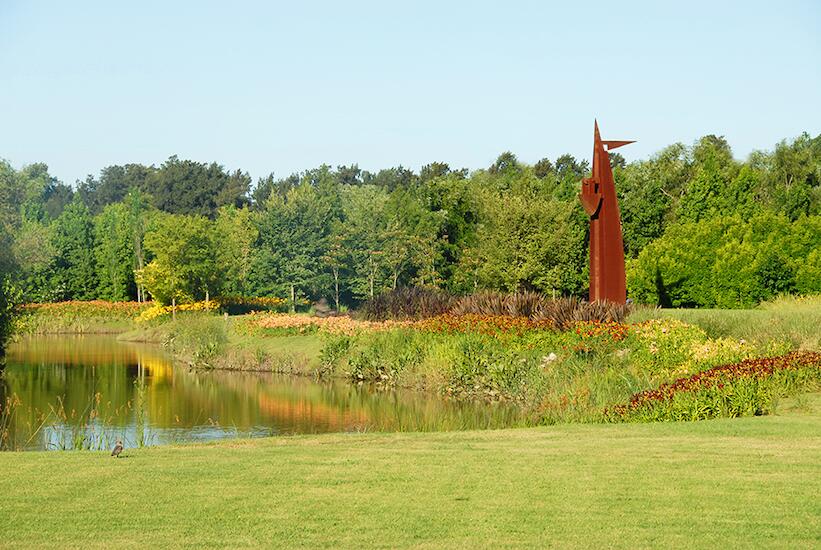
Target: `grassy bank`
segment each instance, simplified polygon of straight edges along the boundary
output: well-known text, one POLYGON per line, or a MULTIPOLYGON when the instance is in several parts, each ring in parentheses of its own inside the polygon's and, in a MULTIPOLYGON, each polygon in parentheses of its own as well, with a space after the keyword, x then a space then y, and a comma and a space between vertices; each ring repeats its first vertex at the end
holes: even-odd
POLYGON ((15 335, 36 334, 116 334, 136 329, 138 325, 136 319, 150 304, 130 302, 81 301, 29 304, 22 307, 15 318, 15 335))
POLYGON ((738 310, 718 309, 663 309, 639 308, 628 319, 632 324, 650 319, 676 319, 703 328, 711 338, 728 338, 754 340, 761 342, 789 342, 792 348, 817 351, 821 350, 821 296, 810 296, 806 297, 783 297, 769 302, 765 302, 755 309, 738 310))
MULTIPOLYGON (((640 414, 610 416, 607 412, 655 389, 671 385, 675 380, 695 377, 718 366, 780 356, 794 350, 818 350, 821 318, 821 298, 780 299, 754 310, 637 310, 625 325, 612 322, 574 322, 561 331, 539 320, 501 315, 446 314, 415 321, 370 321, 268 313, 225 317, 207 312, 178 312, 176 320, 167 315, 134 324, 120 339, 161 343, 183 361, 195 367, 272 371, 282 373, 346 378, 352 382, 416 388, 456 398, 514 402, 522 408, 530 424, 601 421, 607 419, 662 419, 657 411, 676 411, 672 418, 701 418, 768 413, 777 399, 803 391, 813 391, 821 385, 821 366, 818 357, 796 361, 805 366, 796 370, 794 361, 776 362, 784 376, 769 377, 769 369, 726 369, 706 378, 715 388, 692 383, 686 387, 699 389, 685 396, 669 395, 675 406, 659 403, 640 414), (752 376, 734 376, 743 371, 752 376)), ((71 305, 54 305, 55 318, 72 319, 71 305)), ((50 308, 41 306, 32 317, 45 318, 50 308)), ((74 318, 93 318, 80 306, 74 318)))
POLYGON ((811 547, 819 545, 821 474, 821 400, 817 395, 786 407, 801 414, 703 422, 614 425, 570 425, 533 429, 425 434, 348 434, 267 439, 203 445, 127 450, 125 459, 112 459, 102 452, 0 454, 0 539, 6 548, 57 547, 214 547, 219 546, 378 547, 701 547, 811 547))
POLYGON ((768 413, 778 398, 816 389, 821 383, 821 359, 808 355, 796 360, 777 361, 779 375, 770 375, 770 366, 711 371, 721 365, 780 356, 794 350, 813 346, 808 322, 813 322, 818 299, 768 305, 769 309, 749 310, 745 322, 738 312, 704 312, 712 325, 688 324, 663 311, 648 310, 663 319, 638 318, 627 324, 583 322, 568 330, 556 331, 524 318, 474 315, 444 315, 418 321, 357 321, 347 318, 318 318, 305 315, 264 314, 224 318, 200 314, 178 315, 177 320, 150 324, 122 338, 164 343, 181 359, 200 367, 274 371, 283 373, 343 377, 351 381, 423 389, 452 397, 518 403, 531 423, 585 422, 609 419, 662 419, 657 411, 670 411, 670 417, 691 419, 768 413), (669 394, 673 407, 655 402, 652 414, 607 415, 608 410, 627 403, 637 395, 688 377, 710 382, 689 384, 687 396, 669 394), (763 311, 768 315, 766 324, 756 322, 763 311), (746 338, 736 336, 743 328, 746 338), (719 333, 716 319, 724 329, 719 333))

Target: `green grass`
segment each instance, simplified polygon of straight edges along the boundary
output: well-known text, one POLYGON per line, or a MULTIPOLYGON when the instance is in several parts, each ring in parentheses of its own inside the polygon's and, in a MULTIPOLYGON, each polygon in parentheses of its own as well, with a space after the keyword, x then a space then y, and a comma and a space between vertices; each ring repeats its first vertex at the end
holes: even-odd
POLYGON ((5 548, 58 547, 216 547, 265 546, 312 547, 689 547, 818 547, 821 541, 821 397, 815 395, 784 406, 792 415, 685 423, 610 425, 567 425, 558 427, 475 432, 321 435, 127 450, 122 460, 98 452, 8 453, 0 455, 0 540, 5 548))
POLYGON ((244 367, 253 370, 271 370, 296 374, 307 374, 315 372, 320 366, 320 357, 324 342, 323 337, 316 333, 269 337, 263 337, 254 335, 240 334, 230 330, 226 356, 221 361, 221 366, 231 368, 244 367))
POLYGON ((628 322, 640 322, 648 319, 673 318, 703 328, 711 338, 729 337, 751 341, 766 342, 789 341, 795 349, 821 351, 821 296, 795 297, 788 296, 760 304, 759 308, 742 310, 702 309, 663 309, 639 308, 629 317, 628 322))
POLYGON ((118 336, 121 341, 142 342, 161 344, 172 342, 168 349, 182 360, 195 363, 199 367, 205 366, 237 370, 271 371, 294 374, 313 374, 319 366, 324 339, 320 334, 314 333, 274 336, 264 336, 233 330, 237 323, 243 321, 243 316, 229 317, 227 325, 221 316, 198 313, 179 314, 177 320, 149 323, 118 336), (208 361, 196 360, 194 356, 201 355, 209 351, 208 361))
POLYGON ((97 301, 75 301, 54 303, 30 304, 22 307, 16 316, 14 322, 14 331, 19 334, 114 334, 136 329, 135 317, 148 306, 132 302, 110 302, 95 300, 97 301))

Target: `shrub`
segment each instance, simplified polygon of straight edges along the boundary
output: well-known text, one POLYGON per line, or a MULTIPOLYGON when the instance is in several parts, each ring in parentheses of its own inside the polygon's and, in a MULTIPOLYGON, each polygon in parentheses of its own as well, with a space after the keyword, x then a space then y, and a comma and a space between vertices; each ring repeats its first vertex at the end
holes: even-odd
POLYGON ((215 299, 222 309, 232 315, 237 315, 246 314, 255 311, 269 311, 282 312, 286 310, 288 306, 288 301, 284 299, 276 297, 258 297, 236 296, 221 296, 215 299))
POLYGON ((520 292, 506 295, 498 292, 482 291, 459 299, 452 309, 452 313, 456 315, 467 315, 471 314, 493 316, 532 317, 539 307, 546 299, 542 294, 534 292, 520 292))
POLYGON ((193 365, 203 367, 214 367, 213 362, 223 351, 228 339, 227 334, 226 323, 220 318, 208 315, 200 315, 188 314, 184 320, 170 323, 168 326, 164 344, 172 349, 174 353, 186 359, 193 365))
POLYGON ((426 352, 426 348, 419 334, 405 330, 372 333, 364 346, 350 355, 348 362, 349 370, 348 375, 355 382, 369 381, 390 385, 395 385, 400 375, 407 369, 421 363, 426 352))
POLYGON ((12 297, 12 288, 0 273, 0 358, 3 355, 5 347, 6 341, 12 333, 13 327, 13 318, 15 311, 15 301, 12 297))
POLYGON ((475 314, 466 314, 459 316, 448 314, 413 322, 412 326, 420 331, 451 334, 456 333, 477 333, 489 335, 514 334, 521 335, 528 331, 538 329, 553 329, 552 323, 543 321, 535 321, 522 317, 485 315, 475 314))
POLYGON ((573 297, 553 299, 536 292, 520 292, 506 295, 493 292, 480 292, 460 299, 450 312, 456 315, 477 315, 523 317, 538 321, 550 322, 556 329, 563 330, 570 328, 578 322, 607 322, 622 323, 632 310, 630 305, 603 301, 588 303, 573 297))
POLYGON ((519 399, 523 398, 523 390, 536 372, 538 367, 535 358, 508 347, 495 339, 478 334, 463 334, 447 342, 452 348, 452 359, 448 365, 448 378, 446 382, 445 390, 448 394, 463 398, 468 397, 492 400, 519 399))
POLYGON ((320 366, 319 375, 324 375, 333 373, 339 364, 347 355, 351 349, 355 341, 355 337, 345 334, 329 334, 326 338, 320 353, 320 366))

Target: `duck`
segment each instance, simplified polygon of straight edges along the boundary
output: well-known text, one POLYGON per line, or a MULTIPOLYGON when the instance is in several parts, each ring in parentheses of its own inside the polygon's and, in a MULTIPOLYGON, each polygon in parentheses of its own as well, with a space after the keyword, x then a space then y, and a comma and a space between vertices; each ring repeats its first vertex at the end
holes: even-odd
POLYGON ((111 456, 119 458, 120 453, 123 451, 123 444, 121 440, 118 440, 112 451, 111 456))

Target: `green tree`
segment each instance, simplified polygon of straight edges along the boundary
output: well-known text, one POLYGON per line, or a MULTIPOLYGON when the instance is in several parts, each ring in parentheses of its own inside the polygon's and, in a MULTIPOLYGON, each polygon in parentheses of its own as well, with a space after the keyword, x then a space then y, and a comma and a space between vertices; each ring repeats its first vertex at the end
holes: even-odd
POLYGON ((473 179, 467 179, 458 174, 448 174, 447 176, 427 181, 423 190, 428 209, 441 218, 437 240, 439 249, 436 255, 437 261, 435 270, 450 289, 455 291, 464 290, 455 284, 454 273, 460 264, 463 253, 474 244, 481 209, 478 187, 473 179))
POLYGON ((0 160, 0 357, 3 355, 6 341, 11 331, 14 306, 11 296, 12 273, 14 269, 14 257, 12 252, 13 234, 18 224, 18 214, 15 207, 19 198, 16 175, 10 165, 0 160))
POLYGON ((664 236, 647 246, 628 267, 628 288, 630 296, 639 301, 678 307, 721 307, 726 308, 749 307, 778 294, 800 290, 809 293, 820 285, 810 282, 815 271, 813 252, 821 247, 821 221, 816 217, 804 218, 792 223, 786 217, 764 212, 746 219, 738 215, 714 218, 671 226, 664 236))
POLYGON ((333 220, 326 250, 321 259, 323 265, 329 273, 333 292, 333 298, 336 310, 339 311, 341 306, 340 297, 341 281, 349 260, 349 253, 345 245, 345 226, 340 219, 333 220))
POLYGON ((124 201, 129 192, 136 190, 146 192, 148 179, 157 170, 153 166, 147 167, 140 164, 127 164, 122 166, 116 165, 106 167, 101 170, 99 180, 90 176, 78 185, 78 192, 93 214, 98 214, 106 205, 124 201))
POLYGON ((477 236, 477 243, 471 253, 466 255, 461 277, 466 282, 463 286, 508 291, 527 289, 566 294, 578 293, 581 288, 585 257, 584 252, 584 230, 576 215, 575 206, 548 199, 536 200, 524 196, 504 194, 488 194, 477 236))
POLYGON ((223 290, 226 294, 245 295, 249 290, 251 270, 253 263, 253 248, 259 234, 252 212, 247 208, 240 208, 232 205, 220 208, 215 224, 216 239, 219 244, 216 249, 218 267, 223 270, 224 283, 223 290))
POLYGON ((21 299, 27 302, 43 302, 63 299, 63 292, 54 288, 54 271, 57 266, 55 260, 57 255, 53 240, 53 232, 52 228, 38 221, 32 220, 24 220, 16 234, 12 249, 15 267, 13 280, 22 293, 21 299))
POLYGON ((356 298, 361 299, 372 297, 387 288, 386 279, 388 268, 384 250, 386 234, 385 210, 389 197, 388 193, 382 188, 370 185, 354 188, 347 188, 343 196, 344 225, 345 229, 345 246, 350 255, 350 265, 351 275, 349 283, 351 291, 356 298))
POLYGON ((298 299, 308 296, 318 285, 321 268, 321 258, 325 252, 333 210, 329 200, 318 193, 316 188, 306 181, 289 191, 284 198, 278 195, 271 195, 259 217, 259 247, 255 258, 253 279, 256 290, 266 295, 287 295, 293 312, 298 299))
POLYGON ((241 206, 247 203, 247 196, 251 180, 246 173, 238 171, 230 175, 225 172, 222 166, 215 163, 206 164, 188 160, 181 160, 172 155, 158 170, 151 173, 146 184, 147 190, 157 208, 169 213, 199 215, 214 218, 218 207, 231 204, 241 206))
POLYGON ((88 300, 96 297, 97 283, 96 264, 94 254, 95 243, 93 221, 88 209, 78 196, 66 207, 54 223, 52 236, 55 253, 55 265, 53 281, 53 290, 56 296, 62 299, 88 300))
POLYGON ((541 158, 533 167, 534 175, 540 179, 556 173, 553 165, 551 161, 547 158, 541 158))
POLYGON ((213 222, 202 216, 164 214, 158 216, 145 236, 145 245, 155 258, 138 273, 138 278, 155 300, 168 305, 175 298, 179 303, 207 299, 217 294, 221 288, 223 272, 217 261, 216 244, 213 222))
MULTIPOLYGON (((147 197, 137 188, 132 188, 126 196, 124 202, 128 209, 128 216, 132 247, 132 268, 135 273, 142 271, 145 267, 146 257, 144 242, 147 224, 147 220, 152 214, 147 197)), ((137 301, 142 302, 146 301, 145 289, 141 282, 135 278, 136 292, 137 301)))
POLYGON ((97 297, 107 300, 116 301, 126 301, 133 297, 135 290, 132 231, 129 207, 123 203, 113 203, 106 206, 94 220, 95 224, 96 243, 95 254, 99 282, 97 297))

